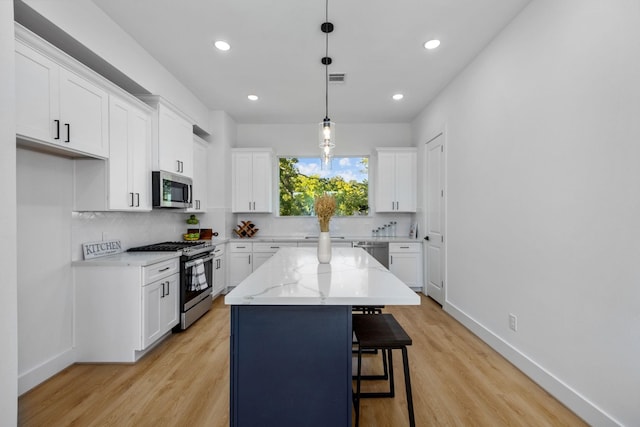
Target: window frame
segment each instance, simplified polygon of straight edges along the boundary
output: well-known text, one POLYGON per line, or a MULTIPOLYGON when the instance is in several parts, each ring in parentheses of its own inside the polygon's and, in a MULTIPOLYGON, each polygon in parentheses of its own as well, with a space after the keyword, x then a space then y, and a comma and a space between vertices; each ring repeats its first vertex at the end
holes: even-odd
MULTIPOLYGON (((315 212, 311 215, 281 215, 281 197, 280 193, 281 189, 281 180, 280 163, 281 159, 288 159, 292 158, 301 159, 317 159, 320 165, 321 159, 319 155, 294 155, 280 154, 276 156, 276 193, 275 197, 276 207, 276 216, 280 218, 317 218, 315 212)), ((351 215, 340 215, 336 214, 334 218, 366 218, 372 216, 372 208, 371 204, 372 196, 371 173, 371 162, 372 156, 368 154, 354 154, 348 155, 334 156, 333 161, 344 158, 358 159, 356 160, 366 159, 367 163, 366 173, 367 193, 367 207, 366 214, 361 214, 355 213, 351 215)))

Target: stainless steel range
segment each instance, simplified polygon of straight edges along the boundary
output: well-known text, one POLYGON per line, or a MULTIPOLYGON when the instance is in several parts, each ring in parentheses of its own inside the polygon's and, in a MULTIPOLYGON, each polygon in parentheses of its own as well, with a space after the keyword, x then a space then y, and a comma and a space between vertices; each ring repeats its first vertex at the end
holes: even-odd
POLYGON ((164 242, 128 249, 132 252, 174 252, 181 251, 180 262, 180 323, 173 330, 183 330, 187 328, 210 309, 212 304, 213 274, 213 262, 215 246, 210 242, 197 241, 193 242, 164 242))

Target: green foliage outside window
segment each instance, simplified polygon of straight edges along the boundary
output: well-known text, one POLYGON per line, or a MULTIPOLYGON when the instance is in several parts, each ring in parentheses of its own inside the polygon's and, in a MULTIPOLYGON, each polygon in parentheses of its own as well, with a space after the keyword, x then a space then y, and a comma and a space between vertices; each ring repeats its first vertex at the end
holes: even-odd
POLYGON ((316 196, 326 193, 332 194, 336 199, 337 203, 336 216, 364 215, 368 214, 368 157, 351 157, 337 158, 333 159, 335 166, 333 171, 320 171, 320 158, 313 159, 309 158, 283 157, 279 159, 279 203, 281 216, 314 216, 314 200, 316 196))

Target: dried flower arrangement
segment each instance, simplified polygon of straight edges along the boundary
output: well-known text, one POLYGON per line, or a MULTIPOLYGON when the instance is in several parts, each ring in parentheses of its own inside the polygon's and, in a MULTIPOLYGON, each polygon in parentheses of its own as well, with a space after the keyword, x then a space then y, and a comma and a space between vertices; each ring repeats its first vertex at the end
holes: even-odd
POLYGON ((324 194, 315 198, 314 208, 319 222, 321 232, 329 232, 329 223, 331 218, 334 214, 336 210, 336 200, 332 195, 324 194))

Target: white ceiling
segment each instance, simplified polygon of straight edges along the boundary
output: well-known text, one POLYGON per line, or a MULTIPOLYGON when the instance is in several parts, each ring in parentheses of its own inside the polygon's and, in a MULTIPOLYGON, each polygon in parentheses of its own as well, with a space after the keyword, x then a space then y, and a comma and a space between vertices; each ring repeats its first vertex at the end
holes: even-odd
MULTIPOLYGON (((324 67, 320 61, 324 55, 325 38, 319 27, 325 20, 325 1, 319 0, 92 0, 189 89, 210 109, 227 111, 238 123, 319 123, 325 115, 324 67), (222 53, 213 47, 213 40, 227 40, 233 47, 222 53), (246 98, 250 94, 259 95, 259 101, 253 103, 246 98)), ((329 85, 329 117, 336 122, 410 122, 445 85, 455 77, 530 0, 329 0, 329 19, 336 27, 329 37, 330 73, 346 73, 346 83, 329 85), (421 45, 433 37, 443 41, 438 49, 427 51, 421 45), (398 91, 406 95, 401 102, 393 101, 391 96, 398 91)))

